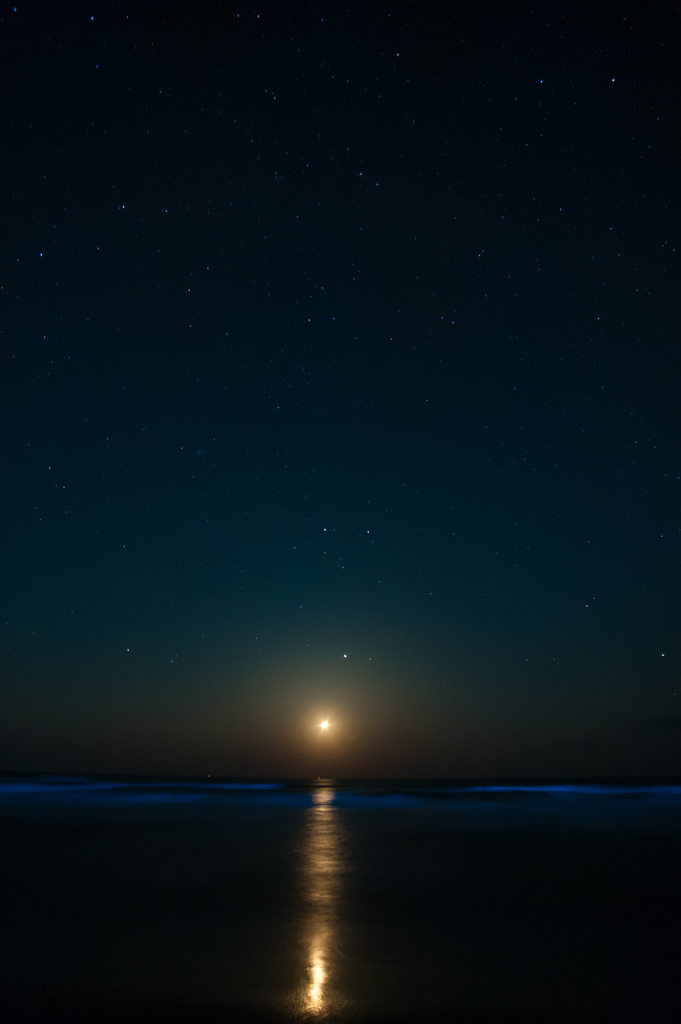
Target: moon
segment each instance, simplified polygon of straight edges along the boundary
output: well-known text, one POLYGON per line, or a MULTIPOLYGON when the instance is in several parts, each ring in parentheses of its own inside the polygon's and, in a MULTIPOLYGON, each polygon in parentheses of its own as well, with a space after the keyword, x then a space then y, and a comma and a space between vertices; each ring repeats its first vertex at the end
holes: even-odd
POLYGON ((326 729, 329 727, 329 722, 326 720, 321 723, 321 729, 325 730, 326 729))

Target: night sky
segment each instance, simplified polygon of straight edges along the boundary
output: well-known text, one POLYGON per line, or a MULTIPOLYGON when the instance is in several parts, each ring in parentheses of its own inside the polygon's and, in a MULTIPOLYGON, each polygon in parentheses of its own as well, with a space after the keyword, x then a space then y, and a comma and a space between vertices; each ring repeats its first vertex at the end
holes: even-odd
POLYGON ((1 157, 0 394, 2 449, 0 768, 10 770, 342 777, 567 776, 681 773, 681 681, 679 677, 679 173, 681 169, 679 15, 673 4, 286 3, 185 5, 115 2, 3 4, 0 10, 1 157))

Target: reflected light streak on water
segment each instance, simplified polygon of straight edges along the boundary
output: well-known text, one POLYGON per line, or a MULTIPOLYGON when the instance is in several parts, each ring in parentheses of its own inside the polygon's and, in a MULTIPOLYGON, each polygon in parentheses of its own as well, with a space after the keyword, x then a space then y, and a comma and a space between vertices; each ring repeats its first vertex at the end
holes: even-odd
POLYGON ((340 829, 337 810, 333 807, 334 791, 326 789, 317 791, 313 796, 313 805, 310 814, 303 853, 303 886, 307 908, 304 924, 304 938, 307 966, 307 983, 298 1004, 306 1015, 323 1018, 331 1009, 339 1010, 339 997, 332 990, 334 968, 333 959, 336 936, 337 907, 340 896, 342 859, 340 829))

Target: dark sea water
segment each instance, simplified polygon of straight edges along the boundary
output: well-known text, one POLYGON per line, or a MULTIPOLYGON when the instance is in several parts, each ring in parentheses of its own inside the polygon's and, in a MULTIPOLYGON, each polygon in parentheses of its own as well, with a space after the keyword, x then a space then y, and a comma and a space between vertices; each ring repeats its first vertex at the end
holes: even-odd
POLYGON ((0 1014, 9 1022, 61 1020, 222 1022, 287 1021, 586 1021, 677 1021, 681 1015, 681 785, 641 783, 514 785, 339 781, 247 783, 226 781, 4 776, 0 780, 0 1014))

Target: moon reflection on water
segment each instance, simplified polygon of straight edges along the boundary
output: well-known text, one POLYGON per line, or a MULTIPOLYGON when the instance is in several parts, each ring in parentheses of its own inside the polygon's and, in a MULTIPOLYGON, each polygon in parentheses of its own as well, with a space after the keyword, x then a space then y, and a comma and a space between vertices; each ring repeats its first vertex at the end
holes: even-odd
POLYGON ((296 1016, 322 1018, 331 1012, 341 1010, 343 1001, 334 986, 334 958, 337 942, 336 928, 341 888, 342 862, 341 833, 337 810, 333 806, 334 790, 320 789, 313 794, 313 805, 310 810, 302 854, 303 887, 305 903, 302 940, 306 964, 307 978, 294 997, 294 1012, 296 1016))

